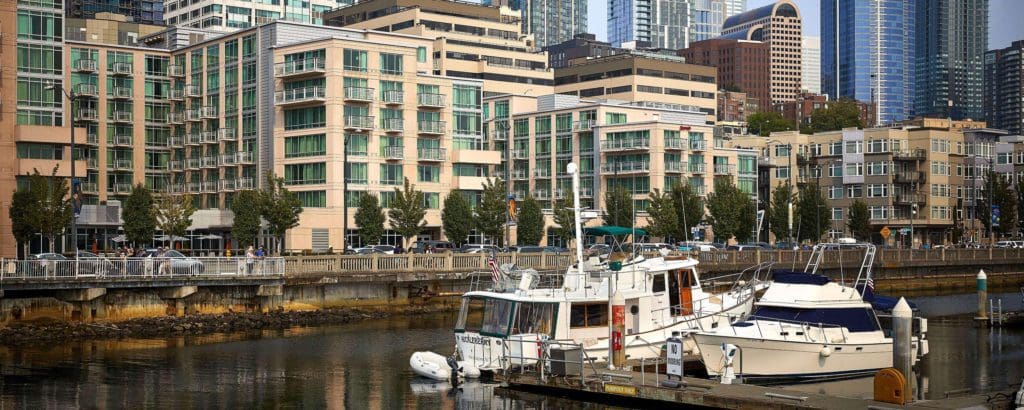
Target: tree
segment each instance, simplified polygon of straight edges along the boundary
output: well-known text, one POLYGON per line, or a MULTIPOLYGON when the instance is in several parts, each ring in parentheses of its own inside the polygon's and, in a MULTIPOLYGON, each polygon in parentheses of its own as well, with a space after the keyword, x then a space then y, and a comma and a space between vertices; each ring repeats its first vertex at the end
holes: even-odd
POLYGON ((472 227, 473 213, 470 203, 462 193, 456 190, 451 190, 445 199, 441 216, 443 231, 448 240, 457 246, 460 246, 465 243, 472 227))
POLYGON ((667 243, 671 239, 675 239, 682 238, 682 227, 679 220, 679 213, 676 209, 676 202, 672 197, 671 192, 661 192, 656 188, 649 194, 650 204, 647 210, 649 224, 647 228, 649 232, 652 236, 664 238, 667 243))
POLYGON ((950 243, 955 244, 961 243, 963 241, 964 229, 961 213, 957 211, 963 209, 962 199, 957 199, 956 209, 952 211, 953 225, 951 229, 950 243))
POLYGON ((817 243, 828 229, 831 220, 825 197, 822 193, 819 185, 815 182, 802 185, 799 189, 799 198, 796 205, 800 225, 799 234, 799 240, 810 240, 817 243))
POLYGON ((673 185, 671 193, 671 197, 676 202, 675 209, 677 213, 677 218, 680 225, 680 232, 683 238, 690 238, 690 231, 703 221, 705 213, 705 205, 703 199, 695 193, 692 187, 687 183, 678 183, 673 185))
POLYGON ((153 196, 150 190, 146 188, 143 184, 139 183, 134 186, 129 196, 125 199, 122 210, 123 229, 128 242, 140 245, 146 245, 151 243, 157 226, 157 216, 153 196))
POLYGON ((476 229, 486 237, 491 239, 492 243, 503 244, 503 236, 506 219, 506 198, 507 196, 505 184, 502 180, 488 178, 484 184, 481 199, 475 210, 475 218, 474 220, 476 229))
POLYGON ((1017 201, 1016 194, 1010 191, 1010 184, 1006 175, 996 173, 990 170, 985 175, 982 190, 978 193, 976 214, 988 231, 993 230, 1002 236, 1012 232, 1017 223, 1017 201), (991 228, 993 217, 990 211, 997 206, 1000 212, 996 218, 997 222, 995 226, 991 228))
POLYGON ((771 231, 775 236, 776 242, 790 242, 793 233, 790 227, 790 208, 794 206, 795 198, 793 187, 788 183, 780 185, 773 190, 767 215, 771 231))
POLYGON ((860 241, 865 241, 870 240, 871 235, 870 216, 868 206, 864 201, 857 199, 852 204, 849 210, 847 225, 851 232, 854 238, 860 241))
POLYGON ((552 227, 554 233, 564 244, 568 244, 575 236, 575 213, 572 204, 566 200, 562 200, 555 207, 553 221, 556 227, 552 227))
POLYGON ((763 111, 752 114, 747 118, 748 122, 748 131, 763 136, 767 136, 774 132, 787 131, 794 130, 794 124, 782 117, 782 115, 773 111, 763 111))
POLYGON ((18 189, 13 193, 11 205, 9 209, 9 216, 12 222, 12 233, 17 242, 23 249, 23 253, 27 256, 29 252, 29 243, 37 231, 32 223, 31 216, 38 204, 34 195, 30 188, 18 189))
POLYGON ((1024 179, 1020 179, 1014 186, 1014 192, 1016 195, 1016 203, 1017 207, 1016 211, 1017 221, 1017 236, 1024 234, 1024 179))
POLYGON ((355 213, 354 218, 355 225, 359 230, 359 235, 363 244, 378 244, 384 233, 385 216, 376 196, 364 192, 359 198, 358 207, 355 213))
POLYGON ((234 197, 231 206, 233 214, 232 234, 238 242, 241 250, 250 245, 255 244, 261 228, 260 205, 260 195, 257 191, 251 190, 246 190, 237 193, 234 197))
POLYGON ((53 168, 50 176, 42 176, 36 168, 29 178, 31 189, 36 202, 36 206, 30 217, 33 227, 48 240, 51 251, 55 251, 55 239, 65 231, 72 218, 72 205, 67 197, 68 191, 68 184, 66 179, 57 176, 59 165, 53 168))
POLYGON ((522 245, 539 245, 544 233, 544 218, 540 203, 531 196, 528 196, 522 204, 518 215, 517 226, 517 244, 522 245))
POLYGON ((181 195, 162 195, 157 202, 156 211, 156 217, 157 225, 164 234, 172 237, 184 237, 188 228, 192 222, 191 217, 195 210, 191 195, 185 194, 181 195))
POLYGON ((734 236, 738 243, 749 241, 753 234, 754 225, 756 221, 756 208, 750 196, 739 189, 733 182, 731 178, 715 178, 714 187, 714 192, 708 195, 707 201, 709 220, 713 227, 716 240, 727 241, 734 236))
POLYGON ((388 213, 389 220, 393 230, 403 237, 404 246, 410 246, 409 240, 419 234, 424 229, 426 222, 424 219, 426 212, 424 205, 423 193, 415 188, 406 177, 402 189, 395 188, 395 197, 392 201, 388 213))
POLYGON ((735 83, 727 83, 729 84, 725 84, 722 88, 722 91, 735 92, 742 92, 741 88, 735 83))
POLYGON ((284 179, 276 176, 270 171, 266 172, 266 183, 261 193, 261 210, 260 214, 267 223, 269 233, 278 239, 277 246, 279 255, 284 248, 284 238, 286 231, 299 225, 299 216, 303 211, 301 202, 295 194, 284 187, 284 179))
POLYGON ((855 127, 859 128, 864 126, 860 117, 860 109, 856 102, 847 98, 843 98, 836 101, 831 102, 825 107, 814 110, 811 117, 811 128, 813 132, 820 132, 840 130, 844 128, 855 127))
POLYGON ((633 227, 634 223, 633 202, 633 198, 631 193, 621 186, 617 186, 605 191, 605 207, 604 224, 614 226, 633 227))

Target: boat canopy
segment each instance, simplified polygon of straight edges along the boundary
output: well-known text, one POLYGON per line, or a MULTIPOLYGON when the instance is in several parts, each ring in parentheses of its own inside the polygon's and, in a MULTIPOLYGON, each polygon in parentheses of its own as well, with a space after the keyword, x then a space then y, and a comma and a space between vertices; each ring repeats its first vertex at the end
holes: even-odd
POLYGON ((851 332, 864 332, 880 330, 878 323, 870 309, 864 308, 810 308, 804 309, 798 308, 767 306, 759 306, 752 315, 751 319, 772 319, 789 322, 838 326, 845 327, 851 332))
POLYGON ((609 235, 616 236, 633 235, 646 236, 647 232, 643 229, 639 228, 635 228, 614 226, 599 226, 597 227, 590 227, 584 228, 584 234, 591 236, 602 236, 609 235))
POLYGON ((799 271, 783 270, 777 270, 772 273, 772 280, 777 283, 796 284, 802 284, 822 286, 830 282, 829 277, 799 271))

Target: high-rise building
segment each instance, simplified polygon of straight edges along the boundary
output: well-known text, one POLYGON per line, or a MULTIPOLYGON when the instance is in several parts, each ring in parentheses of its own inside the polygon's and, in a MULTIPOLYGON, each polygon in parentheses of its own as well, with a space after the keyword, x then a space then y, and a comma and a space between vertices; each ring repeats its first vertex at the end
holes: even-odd
POLYGON ((983 85, 984 55, 987 50, 988 26, 988 0, 916 0, 915 23, 915 86, 914 113, 918 116, 932 116, 959 119, 970 118, 980 120, 983 116, 983 85))
POLYGON ((505 5, 516 11, 520 12, 522 20, 522 32, 528 34, 533 34, 537 47, 544 47, 565 42, 573 39, 576 34, 587 33, 587 10, 588 2, 584 0, 512 0, 482 0, 480 4, 488 6, 500 6, 505 5))
POLYGON ((688 47, 690 30, 689 14, 691 0, 608 0, 608 10, 607 33, 609 42, 615 47, 628 47, 632 44, 643 43, 655 48, 678 49, 688 47))
POLYGON ((781 0, 775 3, 726 18, 722 31, 723 37, 730 39, 762 41, 768 44, 770 53, 771 95, 772 102, 792 100, 801 91, 802 61, 801 49, 802 25, 799 11, 793 0, 781 0))
POLYGON ((804 36, 802 40, 802 69, 801 86, 803 90, 816 94, 821 94, 820 63, 821 54, 820 43, 820 37, 812 36, 804 36))
POLYGON ((691 0, 690 7, 690 23, 689 27, 690 31, 689 38, 689 43, 715 38, 721 35, 722 25, 726 17, 726 0, 691 0))
POLYGON ((164 25, 164 0, 75 0, 68 1, 64 11, 67 18, 93 18, 99 13, 113 13, 130 17, 132 22, 153 25, 164 25))
POLYGON ((915 25, 914 2, 899 0, 851 0, 845 1, 821 0, 821 71, 822 91, 832 99, 845 97, 867 102, 874 102, 878 111, 876 118, 883 125, 913 117, 915 74, 915 25))
POLYGON ((576 34, 573 39, 557 44, 544 47, 544 51, 548 53, 550 67, 554 69, 567 67, 570 61, 580 58, 595 57, 599 57, 624 53, 630 51, 620 48, 612 47, 610 43, 596 40, 596 35, 588 33, 576 34))
POLYGON ((1018 135, 1024 134, 1024 40, 1013 41, 1011 46, 1001 49, 990 50, 985 54, 984 65, 984 101, 983 108, 988 125, 994 128, 1003 129, 1018 135))
POLYGON ((248 0, 166 0, 164 15, 166 24, 170 26, 179 26, 226 32, 246 28, 276 20, 281 20, 305 23, 324 24, 323 14, 329 10, 341 6, 352 4, 355 0, 254 1, 248 0))
POLYGON ((718 38, 692 43, 689 48, 679 50, 677 53, 689 63, 716 67, 719 87, 725 90, 736 89, 745 94, 745 98, 751 98, 757 100, 757 106, 762 109, 769 109, 771 105, 770 57, 768 45, 764 42, 718 38))
POLYGON ((725 17, 727 18, 734 15, 740 14, 746 11, 747 5, 747 0, 724 0, 725 6, 725 17))

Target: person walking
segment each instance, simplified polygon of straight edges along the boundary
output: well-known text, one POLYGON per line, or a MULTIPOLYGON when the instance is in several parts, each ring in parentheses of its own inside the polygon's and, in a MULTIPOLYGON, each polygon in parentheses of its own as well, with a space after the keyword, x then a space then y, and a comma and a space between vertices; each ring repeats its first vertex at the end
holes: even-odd
POLYGON ((254 253, 254 248, 251 244, 247 249, 245 254, 246 260, 246 274, 250 274, 253 272, 255 252, 254 253))

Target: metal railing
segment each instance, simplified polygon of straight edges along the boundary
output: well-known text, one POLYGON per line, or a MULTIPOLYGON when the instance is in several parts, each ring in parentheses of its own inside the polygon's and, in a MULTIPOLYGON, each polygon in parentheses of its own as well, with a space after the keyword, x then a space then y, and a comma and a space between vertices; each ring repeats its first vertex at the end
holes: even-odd
POLYGON ((358 87, 344 87, 344 99, 354 101, 373 101, 374 97, 374 88, 358 87))
POLYGON ((306 87, 290 89, 278 91, 275 94, 275 104, 283 104, 325 100, 326 96, 326 87, 321 87, 313 86, 311 87, 306 87))
POLYGON ((275 76, 286 76, 318 72, 323 72, 325 69, 325 60, 317 58, 310 58, 308 59, 304 59, 284 62, 275 64, 275 76))
POLYGON ((234 277, 282 277, 285 273, 286 259, 281 257, 254 258, 236 257, 160 257, 130 258, 115 257, 109 258, 100 257, 72 260, 26 260, 0 259, 0 281, 23 280, 59 281, 64 280, 89 279, 169 278, 234 277))
POLYGON ((442 108, 446 106, 445 95, 441 94, 425 93, 418 93, 417 98, 418 106, 423 107, 429 107, 442 108))
POLYGON ((426 134, 445 134, 445 122, 441 121, 418 121, 418 127, 419 133, 426 134))
POLYGON ((344 117, 345 124, 346 128, 373 129, 374 127, 374 116, 356 116, 350 115, 344 117))

